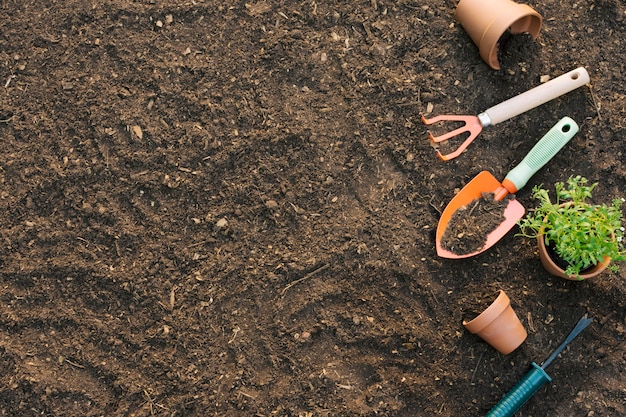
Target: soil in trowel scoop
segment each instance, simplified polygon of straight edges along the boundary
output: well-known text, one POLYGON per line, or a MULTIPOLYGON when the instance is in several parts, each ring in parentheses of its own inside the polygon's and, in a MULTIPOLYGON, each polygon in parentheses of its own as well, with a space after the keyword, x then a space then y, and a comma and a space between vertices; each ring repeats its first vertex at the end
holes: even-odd
POLYGON ((504 220, 504 212, 507 205, 512 196, 508 196, 502 200, 496 201, 493 193, 483 193, 481 197, 460 208, 453 214, 441 239, 441 246, 445 249, 458 255, 467 254, 481 250, 485 245, 487 236, 501 224, 504 220))

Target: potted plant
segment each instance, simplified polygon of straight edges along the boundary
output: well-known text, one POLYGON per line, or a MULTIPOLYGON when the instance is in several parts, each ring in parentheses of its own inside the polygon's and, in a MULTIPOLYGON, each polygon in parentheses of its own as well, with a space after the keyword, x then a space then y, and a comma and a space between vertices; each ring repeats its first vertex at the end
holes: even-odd
POLYGON ((597 275, 606 268, 616 271, 618 266, 609 262, 626 260, 626 253, 622 240, 624 232, 620 207, 624 199, 615 198, 611 204, 593 204, 588 202, 597 183, 589 185, 587 179, 580 176, 568 178, 567 184, 560 182, 555 184, 555 202, 552 202, 548 191, 540 186, 533 187, 532 196, 539 201, 539 206, 517 222, 522 232, 518 235, 537 238, 541 262, 551 274, 573 280, 583 280, 597 275))

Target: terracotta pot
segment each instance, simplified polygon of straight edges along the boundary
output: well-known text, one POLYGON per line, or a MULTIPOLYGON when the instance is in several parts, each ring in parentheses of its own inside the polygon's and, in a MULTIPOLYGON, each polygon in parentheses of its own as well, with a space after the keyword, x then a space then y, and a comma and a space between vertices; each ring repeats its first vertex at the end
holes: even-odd
POLYGON ((463 324, 468 331, 479 336, 502 354, 509 354, 522 344, 528 335, 526 331, 510 304, 510 300, 503 290, 500 290, 497 299, 477 317, 468 322, 464 320, 463 324))
POLYGON ((604 257, 603 261, 594 266, 583 271, 578 276, 565 274, 565 270, 555 263, 546 247, 542 228, 537 238, 539 257, 543 266, 550 274, 570 280, 580 281, 594 277, 600 274, 607 268, 611 260, 611 257, 604 257))
POLYGON ((512 34, 530 33, 535 40, 539 34, 542 23, 542 17, 528 5, 516 3, 511 0, 460 0, 456 9, 456 16, 458 21, 478 47, 482 58, 491 68, 498 70, 500 66, 498 59, 498 43, 501 37, 508 29, 512 34))

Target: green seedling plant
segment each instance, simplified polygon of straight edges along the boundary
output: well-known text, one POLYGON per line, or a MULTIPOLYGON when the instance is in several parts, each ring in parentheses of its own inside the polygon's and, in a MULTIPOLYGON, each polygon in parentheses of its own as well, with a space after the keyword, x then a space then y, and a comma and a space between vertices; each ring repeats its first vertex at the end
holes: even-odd
MULTIPOLYGON (((622 227, 622 213, 620 208, 624 198, 615 198, 611 204, 592 204, 587 201, 591 199, 593 190, 599 183, 588 184, 588 180, 580 175, 568 179, 566 184, 559 182, 555 184, 556 201, 552 203, 548 190, 536 185, 532 191, 532 198, 539 200, 539 206, 517 222, 522 232, 517 235, 533 238, 543 235, 546 246, 552 248, 556 254, 569 265, 565 271, 567 275, 579 277, 580 272, 602 261, 608 256, 613 261, 626 261, 626 253, 623 243, 624 227, 622 227)), ((608 268, 613 271, 617 271, 618 267, 612 262, 608 268)))

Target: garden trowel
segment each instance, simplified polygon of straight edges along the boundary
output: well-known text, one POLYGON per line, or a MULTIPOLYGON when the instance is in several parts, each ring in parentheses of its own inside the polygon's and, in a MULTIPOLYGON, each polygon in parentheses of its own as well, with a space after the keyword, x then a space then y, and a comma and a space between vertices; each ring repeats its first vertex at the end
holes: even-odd
POLYGON ((474 256, 488 249, 496 243, 513 228, 516 223, 525 213, 524 207, 514 198, 509 199, 503 212, 501 222, 486 234, 484 245, 468 251, 454 247, 455 236, 445 236, 445 243, 442 242, 444 235, 456 212, 462 210, 469 210, 483 198, 490 198, 494 201, 500 201, 522 188, 534 174, 548 162, 579 130, 578 126, 575 121, 568 117, 564 117, 546 133, 519 164, 507 174, 504 180, 500 183, 489 171, 483 171, 475 177, 452 199, 444 210, 439 221, 436 233, 436 247, 437 253, 440 257, 456 259, 474 256))

